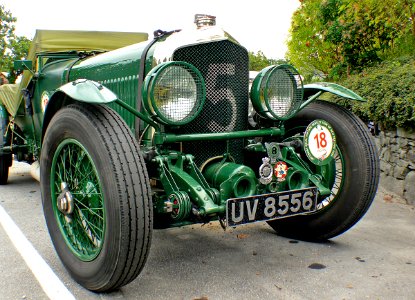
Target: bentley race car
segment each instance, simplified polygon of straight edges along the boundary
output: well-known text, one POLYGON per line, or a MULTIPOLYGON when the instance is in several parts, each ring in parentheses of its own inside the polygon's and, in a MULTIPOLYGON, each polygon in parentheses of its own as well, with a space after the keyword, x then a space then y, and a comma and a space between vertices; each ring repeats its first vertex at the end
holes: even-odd
POLYGON ((303 85, 301 75, 291 65, 272 65, 259 72, 250 88, 248 51, 214 23, 214 16, 196 15, 196 28, 190 30, 156 31, 152 40, 142 33, 38 30, 32 43, 27 60, 17 61, 14 68, 24 70, 20 84, 7 84, 0 87, 0 184, 6 184, 13 159, 30 163, 34 174, 40 181, 43 210, 52 242, 63 264, 74 279, 88 289, 95 291, 114 290, 134 280, 143 268, 150 249, 152 229, 218 221, 225 228, 256 222, 266 222, 280 235, 311 241, 322 241, 339 235, 351 228, 367 211, 376 193, 379 175, 378 154, 366 125, 348 110, 334 103, 318 100, 321 94, 329 92, 353 101, 365 101, 352 91, 333 83, 318 83, 303 85))

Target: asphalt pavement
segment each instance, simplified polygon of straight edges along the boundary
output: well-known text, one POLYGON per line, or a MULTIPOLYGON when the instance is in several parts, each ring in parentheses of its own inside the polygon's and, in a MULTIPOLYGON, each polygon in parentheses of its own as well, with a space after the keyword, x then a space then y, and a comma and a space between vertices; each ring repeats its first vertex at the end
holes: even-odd
MULTIPOLYGON (((223 231, 218 223, 214 222, 203 226, 196 225, 164 230, 155 230, 149 258, 143 271, 138 278, 128 285, 112 293, 96 294, 86 290, 73 281, 60 262, 51 243, 45 223, 42 210, 39 184, 29 176, 29 166, 22 164, 15 164, 11 172, 8 185, 0 186, 0 205, 21 231, 71 295, 76 299, 278 299, 415 299, 415 208, 380 188, 373 204, 364 218, 348 232, 325 243, 309 243, 280 237, 265 223, 242 226, 231 230, 223 231)), ((0 299, 50 299, 38 278, 13 244, 4 227, 0 225, 0 299)))

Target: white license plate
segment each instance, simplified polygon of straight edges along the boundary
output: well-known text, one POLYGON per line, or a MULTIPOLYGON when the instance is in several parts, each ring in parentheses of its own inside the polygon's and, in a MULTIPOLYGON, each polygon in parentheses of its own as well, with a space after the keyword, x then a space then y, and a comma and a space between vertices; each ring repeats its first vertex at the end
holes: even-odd
POLYGON ((316 211, 318 193, 317 188, 308 188, 306 189, 294 190, 275 193, 252 196, 244 198, 232 198, 227 200, 226 207, 226 212, 227 226, 233 227, 244 224, 260 221, 265 221, 294 216, 296 215, 307 214, 316 211))

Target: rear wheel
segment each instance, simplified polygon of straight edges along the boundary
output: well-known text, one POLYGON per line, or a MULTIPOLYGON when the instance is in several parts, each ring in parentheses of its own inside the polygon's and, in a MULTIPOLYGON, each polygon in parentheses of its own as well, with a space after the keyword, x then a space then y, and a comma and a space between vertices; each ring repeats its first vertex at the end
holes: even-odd
POLYGON ((75 280, 88 289, 96 291, 109 291, 120 287, 135 279, 144 266, 150 247, 152 227, 152 208, 150 200, 149 183, 144 163, 137 144, 125 122, 114 111, 107 107, 75 104, 61 109, 52 119, 45 134, 41 156, 41 188, 44 213, 51 238, 57 252, 64 265, 75 280))
MULTIPOLYGON (((276 230, 279 235, 306 240, 319 241, 328 239, 343 233, 354 225, 366 213, 376 194, 379 177, 379 166, 378 155, 369 132, 363 122, 348 110, 335 104, 321 101, 317 101, 304 109, 294 118, 286 122, 286 138, 289 139, 293 136, 302 137, 307 126, 315 119, 322 119, 327 121, 334 129, 336 136, 337 144, 333 162, 325 166, 315 166, 309 161, 309 165, 314 166, 314 171, 322 176, 331 189, 331 195, 319 198, 318 209, 316 213, 309 215, 277 220, 269 222, 270 226, 276 230)), ((307 160, 306 155, 301 153, 303 159, 307 160)))
POLYGON ((11 166, 12 162, 12 154, 2 154, 4 155, 0 155, 0 185, 4 185, 7 184, 9 172, 9 167, 11 166))

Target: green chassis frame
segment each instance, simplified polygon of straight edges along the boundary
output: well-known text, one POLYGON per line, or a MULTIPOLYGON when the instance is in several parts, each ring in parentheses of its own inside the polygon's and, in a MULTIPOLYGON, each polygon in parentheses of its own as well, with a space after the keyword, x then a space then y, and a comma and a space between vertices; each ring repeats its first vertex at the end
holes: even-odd
MULTIPOLYGON (((194 163, 192 156, 172 151, 165 154, 156 156, 153 160, 158 167, 160 181, 166 194, 167 200, 162 204, 160 200, 156 200, 156 209, 158 213, 170 212, 169 207, 176 210, 173 220, 184 220, 190 213, 191 202, 185 191, 190 195, 199 210, 193 212, 199 216, 220 215, 225 215, 225 201, 234 193, 232 189, 239 176, 241 165, 234 164, 235 166, 227 168, 220 177, 231 179, 222 181, 212 188, 208 183, 213 176, 206 171, 201 172, 194 163), (183 210, 178 210, 181 205, 183 210)), ((309 186, 309 181, 317 187, 321 196, 330 195, 331 191, 327 184, 335 174, 335 167, 330 163, 326 166, 317 168, 318 172, 313 172, 307 163, 298 156, 293 147, 282 145, 277 159, 285 162, 292 167, 293 171, 301 173, 299 186, 309 186)), ((246 138, 280 136, 284 135, 284 127, 226 133, 176 135, 170 134, 156 133, 154 137, 155 143, 160 146, 164 144, 188 141, 207 140, 213 141, 246 138)), ((266 153, 265 147, 261 144, 252 142, 246 147, 247 151, 266 153)), ((244 176, 250 178, 251 182, 257 182, 255 174, 242 171, 244 176)), ((253 194, 265 192, 265 187, 258 186, 253 194)), ((223 160, 215 165, 224 164, 226 160, 226 154, 223 160)), ((286 186, 282 184, 278 191, 285 190, 286 186)))

